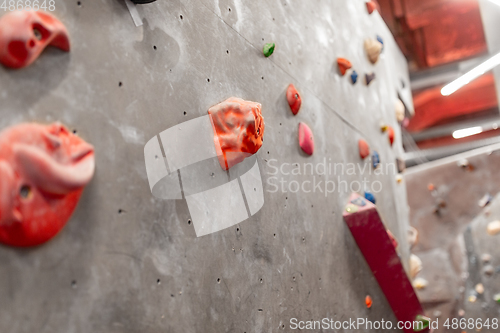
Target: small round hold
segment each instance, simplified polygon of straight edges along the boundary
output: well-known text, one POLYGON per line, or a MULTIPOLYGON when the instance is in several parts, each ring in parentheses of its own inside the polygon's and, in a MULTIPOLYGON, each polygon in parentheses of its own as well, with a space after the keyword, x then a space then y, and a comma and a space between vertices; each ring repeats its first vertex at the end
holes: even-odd
POLYGON ((493 297, 494 301, 500 304, 500 294, 495 294, 493 297))
POLYGON ((378 40, 372 39, 366 39, 364 43, 364 47, 369 60, 372 64, 376 64, 379 59, 383 46, 378 40))
POLYGON ((263 48, 263 53, 265 57, 268 57, 272 55, 275 49, 275 43, 266 43, 263 48))
POLYGON ((414 246, 418 243, 418 230, 415 228, 411 226, 408 229, 408 236, 407 240, 410 246, 410 248, 414 246))
POLYGON ((367 295, 365 298, 365 302, 366 306, 368 309, 371 308, 372 304, 373 304, 373 300, 372 300, 371 296, 367 295))
POLYGON ((498 235, 496 234, 500 233, 500 221, 497 220, 497 221, 490 222, 487 227, 487 232, 488 234, 493 236, 494 235, 498 235))
POLYGON ((430 183, 427 185, 428 190, 430 191, 434 191, 435 189, 435 188, 434 184, 430 183))
POLYGON ((398 174, 397 176, 396 174, 396 181, 398 184, 402 183, 404 179, 403 176, 398 174))
POLYGON ((368 86, 375 78, 376 77, 375 73, 371 73, 369 74, 365 74, 366 85, 368 86))
POLYGON ((401 123, 404 121, 405 117, 405 107, 402 101, 398 98, 395 103, 395 110, 396 118, 399 123, 401 123))
POLYGON ((345 208, 345 211, 349 213, 354 213, 358 211, 358 207, 357 206, 352 204, 348 204, 345 208))
POLYGON ((380 42, 381 45, 382 43, 382 53, 384 49, 384 42, 382 37, 378 35, 377 36, 376 38, 378 42, 380 42))
POLYGON ((350 61, 344 58, 337 58, 337 63, 341 74, 343 77, 346 73, 348 69, 352 68, 352 65, 350 61))
POLYGON ((351 81, 353 85, 357 82, 358 77, 358 73, 354 70, 353 69, 351 76, 351 81))
POLYGON ((364 195, 365 199, 369 201, 374 204, 376 204, 376 199, 373 193, 366 191, 365 190, 364 195))
POLYGON ((481 259, 484 263, 488 263, 491 262, 492 258, 491 254, 485 253, 481 255, 481 259))
POLYGON ((365 140, 361 139, 358 142, 359 156, 360 154, 361 159, 364 159, 369 156, 370 152, 370 149, 368 144, 365 140))
POLYGON ((389 142, 391 146, 393 145, 395 137, 395 133, 393 128, 390 126, 389 125, 387 129, 389 142))
POLYGON ((494 269, 492 265, 485 265, 483 269, 483 273, 488 276, 490 276, 494 274, 494 269))
POLYGON ((300 111, 302 101, 300 95, 293 84, 290 84, 288 87, 286 97, 292 113, 295 115, 300 111))
POLYGON ((422 278, 419 277, 415 279, 412 284, 415 289, 420 290, 421 290, 427 287, 428 285, 428 281, 422 278))
POLYGON ((422 262, 419 257, 414 254, 411 254, 410 257, 410 275, 413 280, 422 269, 422 262))
POLYGON ((482 283, 478 283, 475 287, 475 291, 479 294, 483 294, 485 289, 484 290, 484 285, 482 283))
POLYGON ((375 170, 380 164, 380 156, 377 151, 373 151, 372 158, 372 165, 375 170))
POLYGON ((459 309, 458 312, 458 316, 460 317, 464 317, 465 315, 465 311, 463 309, 459 309))
POLYGON ((468 297, 468 301, 471 303, 475 303, 477 300, 477 296, 475 295, 471 295, 468 297))

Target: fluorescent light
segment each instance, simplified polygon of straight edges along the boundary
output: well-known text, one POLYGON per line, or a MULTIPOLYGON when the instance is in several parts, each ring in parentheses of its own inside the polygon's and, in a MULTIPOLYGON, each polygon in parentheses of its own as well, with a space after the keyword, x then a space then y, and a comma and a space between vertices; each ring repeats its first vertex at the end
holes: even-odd
POLYGON ((454 131, 452 135, 454 139, 458 139, 474 135, 478 134, 483 132, 483 128, 479 126, 475 127, 473 127, 454 131))
POLYGON ((448 96, 455 92, 464 86, 500 64, 500 53, 499 53, 484 62, 471 70, 462 76, 442 88, 441 93, 444 96, 448 96))

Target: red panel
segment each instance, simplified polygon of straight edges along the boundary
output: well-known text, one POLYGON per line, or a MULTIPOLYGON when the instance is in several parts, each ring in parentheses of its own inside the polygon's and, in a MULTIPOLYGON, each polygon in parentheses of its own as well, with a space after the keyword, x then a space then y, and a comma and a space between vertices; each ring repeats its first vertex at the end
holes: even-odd
POLYGON ((406 56, 417 63, 420 68, 432 67, 471 57, 486 52, 487 49, 479 7, 478 0, 393 0, 389 1, 380 1, 381 13, 406 56))
MULTIPOLYGON (((377 211, 375 205, 354 193, 350 199, 350 205, 354 210, 344 212, 343 217, 351 232, 357 244, 385 295, 395 315, 399 321, 412 322, 416 320, 416 316, 424 314, 422 307, 418 299, 385 227, 377 211), (364 204, 364 206, 354 205, 359 203, 364 204)), ((408 329, 404 331, 408 333, 413 333, 413 329, 408 329)), ((421 332, 427 332, 427 329, 421 332)))
POLYGON ((486 74, 462 88, 450 96, 442 96, 440 91, 441 87, 432 88, 414 95, 415 115, 411 120, 407 129, 411 132, 415 132, 419 131, 455 117, 483 111, 492 108, 497 107, 498 103, 496 92, 495 82, 493 74, 486 74))

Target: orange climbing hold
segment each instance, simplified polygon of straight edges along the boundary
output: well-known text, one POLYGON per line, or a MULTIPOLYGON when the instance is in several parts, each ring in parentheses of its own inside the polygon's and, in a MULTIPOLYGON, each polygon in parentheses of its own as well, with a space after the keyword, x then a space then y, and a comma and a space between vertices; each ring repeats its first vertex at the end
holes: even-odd
POLYGON ((371 308, 373 301, 372 303, 372 299, 371 296, 367 295, 365 298, 365 303, 367 308, 371 308))
POLYGON ((70 43, 67 30, 63 24, 56 18, 50 14, 42 11, 14 11, 5 15, 0 18, 0 61, 4 66, 17 69, 28 66, 35 61, 47 46, 53 46, 67 52, 70 50, 70 43))
POLYGON ((300 95, 292 83, 288 86, 287 93, 287 100, 291 110, 294 115, 296 115, 300 110, 301 105, 302 101, 300 95))
POLYGON ((359 154, 362 160, 369 156, 370 152, 370 149, 368 144, 365 140, 361 139, 358 142, 359 154))
POLYGON ((348 69, 352 68, 352 66, 351 62, 344 58, 338 58, 337 61, 339 69, 342 75, 342 77, 346 73, 348 69))
POLYGON ((377 9, 377 5, 374 1, 370 1, 366 3, 366 6, 369 14, 371 14, 377 9))
POLYGON ((393 127, 389 126, 388 125, 387 129, 389 141, 390 145, 392 146, 394 142, 395 137, 395 133, 393 127))
POLYGON ((246 158, 256 153, 262 146, 264 131, 264 119, 261 113, 261 104, 254 102, 244 100, 239 98, 232 97, 212 107, 208 111, 214 131, 214 142, 220 165, 224 170, 228 170, 235 165, 241 162, 246 158))
POLYGON ((34 124, 30 123, 17 125, 6 129, 0 133, 0 242, 8 245, 25 247, 39 245, 51 239, 62 229, 69 219, 78 202, 84 187, 93 178, 95 161, 93 147, 58 123, 47 125, 34 124))

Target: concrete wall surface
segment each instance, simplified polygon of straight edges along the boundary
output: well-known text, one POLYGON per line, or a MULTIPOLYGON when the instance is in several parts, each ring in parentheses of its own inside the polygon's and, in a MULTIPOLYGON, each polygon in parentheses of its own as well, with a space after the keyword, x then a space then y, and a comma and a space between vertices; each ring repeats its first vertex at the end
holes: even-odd
POLYGON ((307 320, 362 318, 396 320, 342 218, 342 212, 351 192, 364 190, 356 184, 374 185, 379 213, 399 242, 401 255, 406 266, 410 252, 407 244, 408 212, 405 183, 396 183, 393 165, 403 151, 393 105, 399 93, 411 110, 407 63, 378 13, 368 14, 363 0, 252 0, 162 0, 136 7, 144 25, 136 27, 123 0, 56 1, 54 14, 67 26, 73 46, 69 54, 49 47, 32 66, 21 70, 0 69, 0 129, 23 122, 61 122, 96 147, 96 173, 67 226, 52 241, 30 250, 0 246, 0 332, 74 333, 81 332, 277 332, 290 330, 290 319, 307 320), (186 200, 156 200, 149 188, 144 160, 144 147, 147 141, 164 130, 207 114, 208 108, 232 96, 261 103, 266 125, 263 146, 256 155, 264 186, 264 205, 256 214, 241 223, 204 237, 196 237, 186 200), (329 165, 350 163, 365 170, 327 174, 275 175, 273 166, 285 165, 286 174, 292 164, 320 164, 326 161, 329 165), (332 180, 338 187, 333 193, 281 190, 273 191, 272 176, 288 183, 332 180), (373 174, 370 162, 359 159, 357 141, 363 137, 382 158, 381 175, 373 174), (316 148, 314 156, 307 156, 298 148, 298 122, 306 122, 313 131, 316 148), (384 38, 384 51, 377 65, 370 64, 363 48, 365 38, 384 38), (296 117, 291 114, 284 93, 291 82, 302 93, 302 109, 296 117), (348 58, 360 76, 356 85, 338 73, 336 57, 348 58), (380 131, 381 121, 396 128, 396 141, 391 148, 386 135, 380 131), (261 47, 270 41, 277 44, 273 56, 264 58, 261 47), (367 87, 363 78, 367 72, 376 72, 376 79, 367 87), (364 299, 368 293, 373 299, 373 307, 367 310, 364 299))

